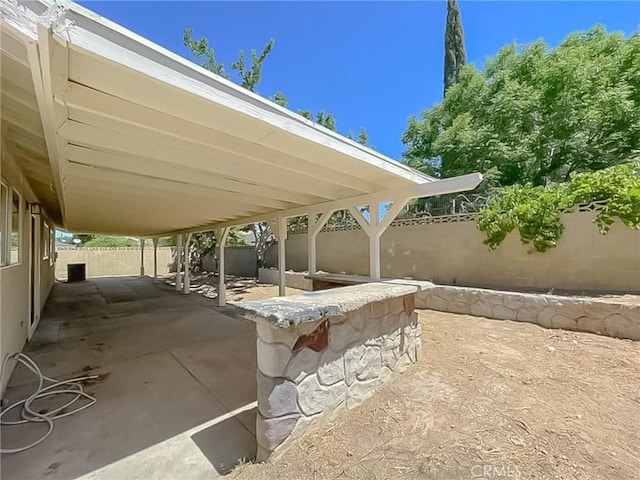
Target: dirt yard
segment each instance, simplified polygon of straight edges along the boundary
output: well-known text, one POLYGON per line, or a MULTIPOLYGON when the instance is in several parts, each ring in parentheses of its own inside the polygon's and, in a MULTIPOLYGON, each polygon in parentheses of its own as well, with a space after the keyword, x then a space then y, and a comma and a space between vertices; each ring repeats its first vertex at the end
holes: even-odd
POLYGON ((536 325, 427 311, 420 313, 423 330, 423 360, 389 383, 374 397, 303 439, 277 459, 266 464, 240 466, 227 478, 260 480, 287 479, 578 479, 637 479, 640 471, 640 343, 589 334, 544 329, 536 325))

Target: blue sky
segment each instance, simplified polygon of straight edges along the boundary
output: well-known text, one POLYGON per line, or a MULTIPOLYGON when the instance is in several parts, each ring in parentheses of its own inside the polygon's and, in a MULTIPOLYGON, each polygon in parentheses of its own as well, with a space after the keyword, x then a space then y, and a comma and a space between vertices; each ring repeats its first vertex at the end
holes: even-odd
MULTIPOLYGON (((280 89, 288 98, 290 109, 323 110, 334 113, 339 133, 356 132, 365 125, 371 142, 377 150, 393 158, 400 158, 403 148, 400 139, 409 117, 441 100, 443 69, 443 43, 446 14, 446 0, 411 2, 268 2, 98 1, 80 1, 84 6, 187 58, 193 58, 182 42, 183 30, 188 27, 193 29, 195 39, 206 35, 217 53, 218 60, 229 66, 237 57, 238 50, 261 49, 270 38, 276 39, 274 50, 266 62, 258 92, 266 98, 280 89)), ((628 35, 638 30, 640 23, 640 1, 551 2, 547 1, 460 1, 468 60, 481 66, 485 59, 510 42, 527 43, 542 38, 551 45, 556 45, 571 32, 588 29, 599 22, 611 30, 623 31, 628 35)))

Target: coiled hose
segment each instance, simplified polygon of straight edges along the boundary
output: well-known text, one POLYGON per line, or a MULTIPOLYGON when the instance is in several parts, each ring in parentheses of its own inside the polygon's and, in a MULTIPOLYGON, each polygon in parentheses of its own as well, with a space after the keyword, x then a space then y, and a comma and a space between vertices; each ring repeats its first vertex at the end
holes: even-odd
POLYGON ((9 360, 13 360, 24 366, 38 378, 38 388, 30 396, 11 405, 0 413, 0 425, 5 426, 24 424, 31 422, 38 423, 47 423, 48 431, 40 438, 34 442, 25 446, 17 448, 0 448, 0 453, 4 454, 17 453, 27 450, 41 443, 53 432, 55 420, 72 415, 83 410, 96 403, 96 399, 84 391, 81 382, 97 379, 99 375, 84 376, 62 381, 45 376, 34 361, 26 355, 21 353, 14 353, 5 358, 2 367, 3 377, 9 360), (39 399, 61 394, 74 394, 73 398, 65 404, 45 413, 36 412, 32 408, 32 403, 39 399), (2 420, 6 413, 22 405, 21 414, 21 420, 11 421, 2 420), (70 411, 64 411, 83 397, 90 401, 70 411), (51 383, 45 387, 45 382, 51 383))

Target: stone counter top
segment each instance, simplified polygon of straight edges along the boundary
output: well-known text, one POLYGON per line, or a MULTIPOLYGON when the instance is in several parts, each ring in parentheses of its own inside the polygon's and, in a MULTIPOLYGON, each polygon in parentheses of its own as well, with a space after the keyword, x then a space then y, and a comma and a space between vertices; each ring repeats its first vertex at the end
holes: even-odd
POLYGON ((254 322, 267 321, 272 325, 282 328, 294 327, 304 323, 316 322, 328 317, 340 316, 369 304, 416 293, 430 287, 432 283, 409 280, 391 280, 387 281, 348 286, 327 290, 315 291, 288 297, 276 297, 264 300, 238 303, 239 315, 254 322))

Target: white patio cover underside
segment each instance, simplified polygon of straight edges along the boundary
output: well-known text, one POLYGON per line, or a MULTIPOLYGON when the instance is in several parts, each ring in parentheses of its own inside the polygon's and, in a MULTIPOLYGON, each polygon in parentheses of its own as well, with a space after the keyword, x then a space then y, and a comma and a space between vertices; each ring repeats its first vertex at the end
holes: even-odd
POLYGON ((392 190, 400 191, 435 181, 424 175, 316 125, 193 64, 72 2, 62 7, 46 2, 19 2, 2 0, 2 145, 15 157, 37 195, 60 226, 70 231, 150 236, 259 218, 275 212, 302 210, 311 205, 326 205, 392 190))

